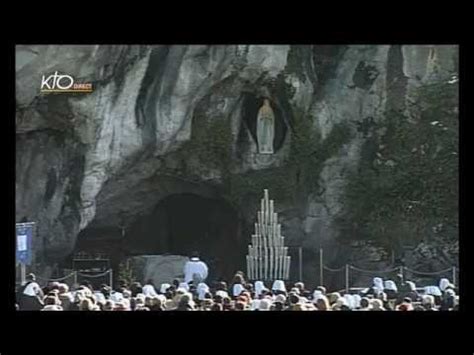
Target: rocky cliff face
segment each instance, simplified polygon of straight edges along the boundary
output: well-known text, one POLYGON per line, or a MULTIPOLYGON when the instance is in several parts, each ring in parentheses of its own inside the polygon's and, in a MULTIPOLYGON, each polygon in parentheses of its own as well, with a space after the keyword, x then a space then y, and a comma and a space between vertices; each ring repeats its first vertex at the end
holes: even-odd
MULTIPOLYGON (((350 241, 369 238, 389 248, 404 242, 381 231, 378 241, 371 224, 377 219, 371 215, 376 205, 361 207, 352 203, 350 182, 360 180, 362 168, 376 170, 377 161, 396 170, 398 146, 393 139, 391 158, 380 158, 378 149, 368 149, 369 145, 383 146, 393 130, 407 120, 424 124, 416 129, 436 127, 423 121, 423 113, 436 104, 436 96, 420 96, 423 88, 454 86, 458 59, 456 46, 341 45, 335 46, 243 45, 101 46, 18 46, 16 52, 17 151, 16 168, 16 213, 18 220, 25 217, 38 222, 37 259, 60 260, 73 251, 79 234, 92 231, 130 228, 166 198, 176 194, 190 194, 227 201, 246 224, 252 225, 263 188, 268 188, 276 204, 289 244, 305 248, 305 275, 316 273, 315 251, 321 246, 327 250, 327 264, 355 255, 350 241), (264 95, 270 97, 276 115, 275 154, 268 158, 257 154, 255 119, 264 95), (94 92, 89 94, 39 94, 40 78, 55 71, 71 75, 79 82, 93 82, 94 92), (354 209, 365 212, 368 221, 354 213, 354 209)), ((426 228, 414 230, 416 219, 399 233, 417 234, 412 238, 414 246, 422 239, 429 243, 432 226, 444 223, 453 229, 443 235, 450 240, 457 240, 457 220, 441 215, 426 220, 426 228)), ((444 125, 455 133, 445 145, 441 135, 426 137, 441 154, 446 150, 457 153, 457 112, 452 111, 436 121, 451 120, 444 125)), ((457 171, 451 171, 455 185, 439 186, 441 195, 446 189, 454 192, 449 201, 457 203, 457 171)), ((382 217, 392 223, 405 215, 401 213, 382 217)), ((357 201, 365 199, 356 193, 357 201)))

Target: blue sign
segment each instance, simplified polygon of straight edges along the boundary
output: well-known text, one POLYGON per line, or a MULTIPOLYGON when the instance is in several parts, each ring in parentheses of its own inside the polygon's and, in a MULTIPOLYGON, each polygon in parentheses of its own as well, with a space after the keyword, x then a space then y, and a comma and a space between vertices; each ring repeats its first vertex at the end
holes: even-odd
POLYGON ((28 223, 16 223, 16 261, 19 263, 29 265, 31 264, 32 256, 32 243, 33 231, 35 223, 32 222, 28 223))

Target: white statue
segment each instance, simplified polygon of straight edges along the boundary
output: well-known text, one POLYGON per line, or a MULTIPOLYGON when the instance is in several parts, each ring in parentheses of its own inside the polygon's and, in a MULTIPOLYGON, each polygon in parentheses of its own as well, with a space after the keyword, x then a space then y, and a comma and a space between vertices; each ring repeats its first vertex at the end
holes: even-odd
POLYGON ((267 98, 265 98, 262 106, 259 110, 257 118, 257 130, 258 148, 260 154, 273 154, 274 127, 275 120, 273 111, 267 98))

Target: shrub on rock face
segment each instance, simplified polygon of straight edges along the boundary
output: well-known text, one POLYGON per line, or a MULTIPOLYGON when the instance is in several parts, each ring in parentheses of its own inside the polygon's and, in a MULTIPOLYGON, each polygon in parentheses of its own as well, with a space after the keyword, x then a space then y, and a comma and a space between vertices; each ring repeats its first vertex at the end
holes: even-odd
POLYGON ((347 213, 340 221, 341 229, 348 229, 351 237, 367 237, 378 241, 391 247, 422 239, 430 239, 435 233, 453 241, 458 235, 458 86, 451 82, 443 82, 420 87, 412 103, 410 116, 394 111, 387 112, 385 120, 375 123, 370 130, 372 134, 366 141, 362 149, 362 156, 359 169, 349 181, 346 192, 346 201, 347 213), (379 134, 381 128, 385 128, 384 134, 379 134))

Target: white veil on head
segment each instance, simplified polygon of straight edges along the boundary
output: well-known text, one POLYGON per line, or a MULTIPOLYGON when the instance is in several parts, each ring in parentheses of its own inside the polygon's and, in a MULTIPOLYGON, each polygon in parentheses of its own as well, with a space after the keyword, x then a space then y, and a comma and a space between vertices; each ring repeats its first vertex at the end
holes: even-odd
POLYGON ((442 296, 442 293, 439 287, 435 286, 426 286, 424 289, 424 291, 425 295, 440 296, 442 296))
POLYGON ((446 278, 442 278, 439 283, 439 289, 440 287, 441 291, 445 291, 445 290, 449 285, 450 283, 448 279, 446 278))
POLYGON ((209 293, 209 288, 207 284, 200 282, 197 287, 198 298, 199 300, 203 300, 205 299, 205 295, 208 291, 209 293))
POLYGON ((236 297, 234 296, 238 296, 242 293, 241 292, 245 290, 245 288, 240 284, 234 284, 233 289, 233 296, 236 297))
POLYGON ((264 282, 262 281, 256 281, 254 286, 255 292, 257 296, 261 296, 260 295, 265 288, 264 282))
POLYGON ((274 291, 282 291, 286 292, 286 289, 285 284, 283 280, 275 280, 273 284, 272 289, 274 291))
POLYGON ((384 282, 384 289, 393 291, 397 292, 398 290, 398 289, 394 281, 390 280, 388 280, 384 282))
POLYGON ((406 283, 408 286, 411 292, 412 291, 416 291, 416 286, 414 282, 412 281, 406 281, 406 283))
POLYGON ((170 287, 172 286, 168 283, 163 283, 162 285, 161 283, 160 289, 160 293, 162 294, 166 293, 166 290, 170 287))
POLYGON ((384 287, 382 278, 378 277, 375 277, 373 280, 373 288, 377 289, 379 292, 383 292, 384 287))

